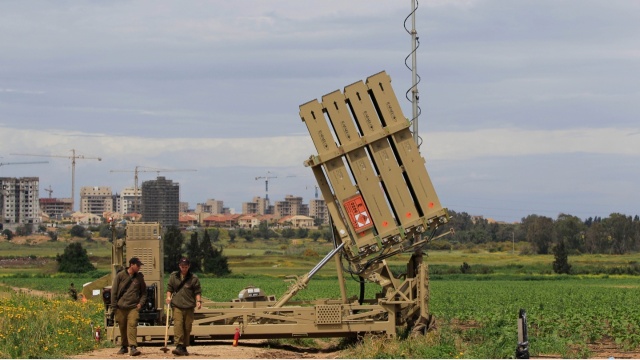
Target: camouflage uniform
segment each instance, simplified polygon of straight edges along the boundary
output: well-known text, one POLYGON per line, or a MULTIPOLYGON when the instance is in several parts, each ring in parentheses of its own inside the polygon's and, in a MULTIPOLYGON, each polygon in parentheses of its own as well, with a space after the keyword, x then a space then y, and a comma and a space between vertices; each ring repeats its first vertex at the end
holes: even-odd
POLYGON ((129 273, 127 269, 118 273, 113 282, 111 293, 111 306, 115 311, 115 320, 119 325, 123 349, 128 346, 137 347, 137 325, 139 317, 139 312, 138 305, 142 308, 147 300, 146 284, 144 280, 144 275, 140 272, 136 272, 132 277, 129 273), (123 288, 126 287, 129 281, 133 281, 132 282, 116 303, 116 299, 123 288))
POLYGON ((185 348, 190 345, 190 338, 196 303, 196 295, 201 295, 201 287, 198 276, 189 271, 183 278, 180 271, 175 271, 170 276, 167 287, 167 294, 173 294, 171 298, 171 306, 173 307, 174 329, 174 339, 176 345, 185 348), (184 284, 177 292, 175 291, 186 277, 186 280, 184 284))

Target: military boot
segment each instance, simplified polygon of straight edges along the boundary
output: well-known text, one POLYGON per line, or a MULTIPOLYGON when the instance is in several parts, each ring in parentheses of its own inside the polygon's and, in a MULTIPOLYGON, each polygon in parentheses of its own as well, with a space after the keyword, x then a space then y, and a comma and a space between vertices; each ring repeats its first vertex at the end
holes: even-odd
POLYGON ((188 355, 188 352, 187 352, 185 347, 181 345, 177 345, 176 348, 171 352, 175 355, 181 356, 185 356, 188 355))
POLYGON ((119 354, 126 354, 128 351, 126 346, 122 346, 118 352, 116 353, 119 354))
POLYGON ((141 352, 135 347, 137 346, 131 346, 129 355, 132 356, 137 356, 141 354, 141 352))

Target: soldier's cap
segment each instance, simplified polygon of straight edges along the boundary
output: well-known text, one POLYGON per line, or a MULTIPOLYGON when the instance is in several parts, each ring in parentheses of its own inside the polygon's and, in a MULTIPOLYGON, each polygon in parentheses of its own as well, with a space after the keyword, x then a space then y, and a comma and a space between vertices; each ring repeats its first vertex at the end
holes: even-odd
POLYGON ((140 260, 139 258, 135 257, 134 257, 130 259, 129 262, 130 266, 132 264, 137 264, 138 266, 142 266, 143 264, 140 260))
POLYGON ((179 264, 180 265, 190 265, 190 262, 188 258, 184 257, 180 259, 179 264))

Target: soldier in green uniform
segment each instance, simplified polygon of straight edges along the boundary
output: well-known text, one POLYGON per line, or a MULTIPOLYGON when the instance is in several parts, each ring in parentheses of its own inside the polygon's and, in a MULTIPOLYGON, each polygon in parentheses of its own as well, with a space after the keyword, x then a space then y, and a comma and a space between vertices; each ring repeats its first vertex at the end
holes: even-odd
POLYGON ((71 283, 70 286, 69 291, 68 291, 71 298, 75 301, 77 301, 78 297, 78 293, 74 285, 74 283, 71 283))
POLYGON ((130 346, 129 355, 134 356, 142 354, 137 348, 137 325, 139 317, 139 312, 146 302, 147 296, 146 286, 143 274, 139 272, 140 268, 143 264, 137 257, 132 257, 129 262, 129 267, 125 270, 119 272, 114 279, 111 292, 111 308, 115 310, 115 320, 119 326, 122 344, 118 354, 127 354, 127 346, 130 346))
POLYGON ((177 347, 171 352, 176 355, 189 355, 187 348, 189 345, 195 308, 201 309, 201 286, 198 277, 190 271, 190 261, 186 258, 182 258, 179 263, 179 271, 171 272, 167 287, 166 302, 173 307, 174 329, 174 340, 177 347))

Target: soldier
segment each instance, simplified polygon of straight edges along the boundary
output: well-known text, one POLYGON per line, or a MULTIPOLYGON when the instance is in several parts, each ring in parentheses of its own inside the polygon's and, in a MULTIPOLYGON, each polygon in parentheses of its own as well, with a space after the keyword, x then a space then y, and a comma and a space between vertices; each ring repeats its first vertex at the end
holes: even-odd
POLYGON ((78 297, 78 293, 76 289, 75 288, 74 283, 72 283, 70 284, 69 293, 70 297, 75 301, 77 301, 78 297))
POLYGON ((179 263, 180 270, 171 273, 167 287, 167 291, 166 302, 173 307, 174 319, 174 339, 177 347, 171 352, 176 355, 189 355, 187 348, 189 345, 195 309, 196 305, 199 310, 202 304, 201 297, 201 286, 198 277, 190 271, 190 261, 186 258, 182 258, 179 263))
POLYGON ((139 317, 139 312, 146 302, 147 296, 146 286, 143 274, 139 272, 140 268, 143 264, 137 257, 132 257, 129 262, 129 267, 124 271, 120 271, 114 278, 112 289, 111 306, 115 311, 115 321, 119 324, 122 345, 117 354, 127 354, 127 346, 130 346, 129 355, 134 356, 142 354, 137 348, 137 325, 139 317))

